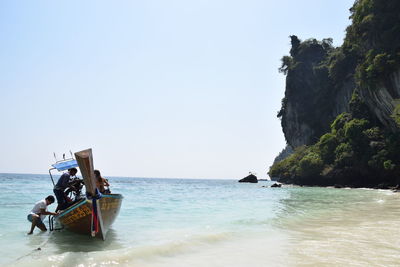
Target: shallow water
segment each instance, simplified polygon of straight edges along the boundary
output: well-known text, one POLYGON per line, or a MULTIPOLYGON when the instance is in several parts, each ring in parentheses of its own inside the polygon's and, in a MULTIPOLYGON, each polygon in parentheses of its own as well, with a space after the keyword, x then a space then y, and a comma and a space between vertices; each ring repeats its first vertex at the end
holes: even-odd
MULTIPOLYGON (((295 187, 275 188, 263 188, 270 182, 261 182, 257 184, 244 184, 231 180, 156 179, 109 177, 113 193, 122 193, 124 197, 120 214, 108 234, 105 242, 66 232, 40 233, 37 229, 32 236, 25 236, 30 226, 25 217, 35 202, 52 193, 51 180, 45 175, 0 174, 0 183, 2 190, 0 197, 0 265, 21 266, 218 266, 399 266, 400 260, 399 222, 400 214, 400 195, 385 191, 358 189, 308 188, 295 187)), ((55 204, 48 209, 55 210, 55 204)))

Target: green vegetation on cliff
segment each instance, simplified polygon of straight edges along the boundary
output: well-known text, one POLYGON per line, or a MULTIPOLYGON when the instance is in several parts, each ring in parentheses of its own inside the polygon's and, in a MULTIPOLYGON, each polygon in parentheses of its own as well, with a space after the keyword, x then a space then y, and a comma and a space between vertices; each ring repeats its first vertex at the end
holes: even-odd
MULTIPOLYGON (((400 69, 400 0, 357 0, 350 10, 352 23, 346 30, 346 37, 342 46, 336 48, 332 46, 332 40, 328 38, 321 41, 310 39, 302 42, 295 36, 291 36, 292 47, 289 56, 283 56, 280 71, 287 75, 285 97, 282 101, 282 107, 278 114, 282 121, 282 127, 289 145, 296 147, 295 152, 284 160, 275 162, 268 174, 282 182, 309 185, 331 185, 338 184, 352 186, 364 186, 373 187, 383 183, 390 185, 400 184, 400 133, 383 125, 359 95, 362 90, 373 90, 380 84, 385 84, 390 74, 400 69), (347 111, 338 115, 337 110, 338 92, 347 84, 351 85, 351 96, 343 109, 347 111), (308 139, 302 140, 305 145, 299 146, 294 137, 298 130, 308 129, 308 139), (294 127, 292 122, 294 118, 299 126, 294 127)), ((398 102, 392 114, 392 119, 400 125, 400 105, 398 102)), ((400 97, 392 90, 393 98, 400 97)))
POLYGON ((279 182, 307 185, 321 185, 325 186, 338 184, 357 187, 358 186, 365 186, 372 187, 385 182, 389 185, 394 185, 399 182, 398 178, 400 157, 400 134, 396 133, 389 133, 374 125, 366 119, 354 117, 351 113, 341 113, 331 125, 331 131, 321 136, 318 142, 314 145, 298 147, 292 155, 285 159, 275 164, 270 168, 269 175, 272 177, 279 177, 279 182))
POLYGON ((400 1, 396 0, 357 0, 350 10, 351 14, 352 24, 347 28, 345 41, 343 45, 343 50, 346 51, 345 55, 353 53, 358 60, 356 70, 357 81, 363 86, 374 86, 392 72, 399 67, 400 59, 400 20, 399 16, 400 8, 400 1))

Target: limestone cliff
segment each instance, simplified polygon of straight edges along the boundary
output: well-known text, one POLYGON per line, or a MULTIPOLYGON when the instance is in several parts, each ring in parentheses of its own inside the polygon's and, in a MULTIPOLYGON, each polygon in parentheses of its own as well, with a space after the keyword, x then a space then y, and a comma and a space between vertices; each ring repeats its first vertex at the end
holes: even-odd
MULTIPOLYGON (((320 136, 329 131, 330 125, 336 117, 338 115, 344 112, 349 112, 349 103, 356 85, 353 77, 349 78, 345 81, 335 86, 332 85, 333 81, 328 77, 324 77, 330 84, 321 87, 318 83, 320 73, 316 73, 315 70, 319 62, 314 61, 316 56, 298 64, 287 72, 284 105, 281 111, 281 123, 284 134, 287 141, 292 147, 296 147, 313 144, 318 140, 320 136)), ((400 68, 387 75, 387 78, 377 83, 372 87, 359 88, 359 96, 369 109, 382 125, 391 131, 398 131, 398 126, 393 118, 394 109, 400 98, 400 68)))
POLYGON ((290 36, 292 46, 289 56, 283 56, 280 71, 286 75, 286 85, 285 96, 282 101, 282 107, 278 114, 287 143, 294 148, 294 153, 283 159, 276 160, 269 170, 270 177, 282 182, 309 185, 330 185, 339 184, 351 186, 382 187, 383 184, 393 186, 400 183, 400 16, 400 0, 356 0, 350 10, 352 23, 346 30, 346 37, 342 46, 333 48, 331 38, 321 40, 311 39, 302 41, 295 35, 290 36))
POLYGON ((400 96, 400 69, 388 75, 388 78, 379 82, 375 87, 371 88, 365 88, 362 90, 360 90, 360 96, 362 100, 366 103, 369 108, 376 117, 385 127, 391 131, 397 131, 398 127, 393 117, 394 109, 400 96))
POLYGON ((291 36, 292 42, 291 58, 288 66, 284 66, 286 74, 286 84, 285 97, 282 104, 282 108, 280 112, 282 128, 288 144, 295 148, 304 145, 309 145, 314 143, 318 140, 320 136, 328 131, 331 123, 336 116, 343 112, 348 112, 350 99, 355 86, 354 80, 350 78, 336 86, 333 81, 329 76, 329 72, 325 63, 331 50, 335 49, 331 45, 331 41, 327 39, 320 42, 314 39, 310 39, 302 42, 295 36, 291 36))

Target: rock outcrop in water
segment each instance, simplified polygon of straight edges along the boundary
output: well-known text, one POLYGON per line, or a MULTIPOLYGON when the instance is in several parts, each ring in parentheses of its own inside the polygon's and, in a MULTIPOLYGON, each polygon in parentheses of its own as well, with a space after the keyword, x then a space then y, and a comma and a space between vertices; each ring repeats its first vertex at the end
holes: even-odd
POLYGON ((282 160, 276 160, 270 169, 269 175, 279 181, 304 185, 330 185, 375 187, 380 184, 392 186, 400 183, 400 59, 400 0, 357 0, 350 10, 352 23, 346 30, 346 37, 341 47, 332 47, 332 40, 328 38, 321 41, 310 39, 302 41, 296 36, 291 36, 292 47, 289 56, 283 56, 280 71, 286 74, 286 90, 281 109, 278 114, 281 119, 282 128, 288 145, 294 148, 294 153, 282 160))
POLYGON ((258 179, 257 178, 254 174, 251 174, 239 180, 238 182, 243 183, 258 183, 258 179))
POLYGON ((271 185, 271 188, 277 188, 282 187, 282 184, 278 183, 275 183, 271 185))

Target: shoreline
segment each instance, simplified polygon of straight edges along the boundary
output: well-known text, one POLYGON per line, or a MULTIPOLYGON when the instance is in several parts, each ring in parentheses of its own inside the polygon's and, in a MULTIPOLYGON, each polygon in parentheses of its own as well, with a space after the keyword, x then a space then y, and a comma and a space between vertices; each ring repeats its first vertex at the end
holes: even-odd
POLYGON ((379 190, 389 190, 395 193, 400 193, 400 185, 392 186, 379 187, 379 185, 377 186, 372 187, 366 186, 359 186, 341 185, 337 184, 333 185, 303 185, 291 183, 286 183, 275 180, 271 180, 271 182, 279 183, 283 186, 287 186, 287 185, 291 186, 302 187, 317 187, 326 188, 345 189, 360 189, 379 190))

